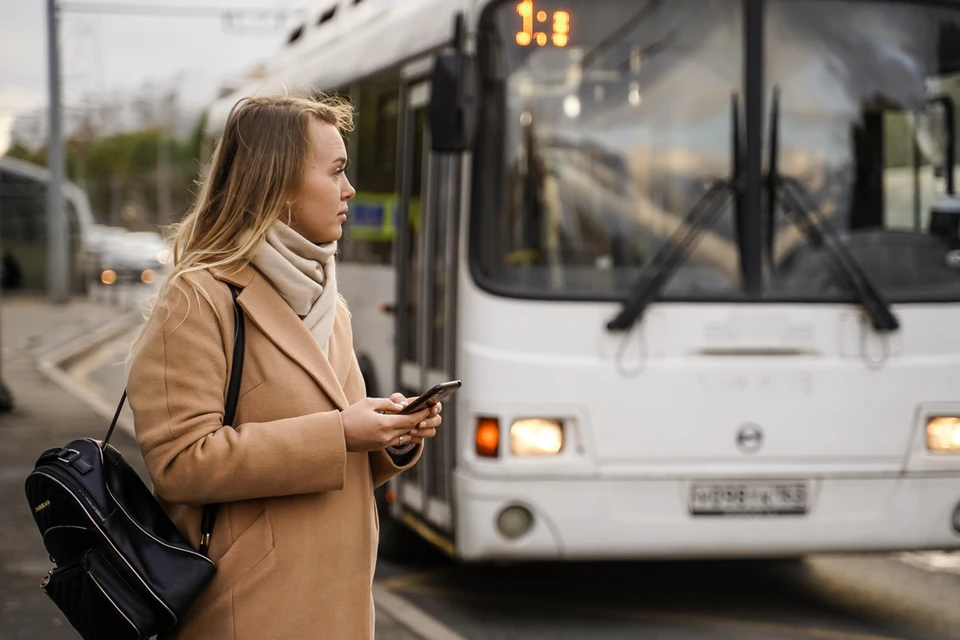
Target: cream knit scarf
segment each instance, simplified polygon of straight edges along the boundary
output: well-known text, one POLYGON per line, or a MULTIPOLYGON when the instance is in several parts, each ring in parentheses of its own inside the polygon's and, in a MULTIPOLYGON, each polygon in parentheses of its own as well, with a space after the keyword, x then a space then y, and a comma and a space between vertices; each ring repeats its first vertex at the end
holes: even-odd
MULTIPOLYGON (((285 224, 278 222, 266 233, 266 240, 251 262, 273 286, 287 303, 298 315, 326 355, 335 320, 337 303, 337 288, 334 256, 337 246, 337 242, 315 245, 285 224)), ((414 449, 413 443, 388 447, 387 451, 396 456, 402 456, 414 449)))
POLYGON ((327 355, 337 310, 337 287, 334 255, 337 248, 336 242, 315 245, 285 224, 279 221, 267 232, 264 243, 251 262, 272 285, 303 322, 323 351, 327 355))

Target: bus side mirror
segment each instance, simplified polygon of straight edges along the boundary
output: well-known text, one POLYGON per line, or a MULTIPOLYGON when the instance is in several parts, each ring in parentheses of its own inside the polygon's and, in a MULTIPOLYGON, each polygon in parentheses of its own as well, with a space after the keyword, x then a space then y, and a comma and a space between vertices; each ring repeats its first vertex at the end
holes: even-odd
POLYGON ((478 103, 477 68, 477 58, 473 55, 455 51, 441 54, 437 57, 432 75, 431 88, 432 92, 428 115, 433 151, 440 153, 461 153, 472 148, 475 140, 478 103))

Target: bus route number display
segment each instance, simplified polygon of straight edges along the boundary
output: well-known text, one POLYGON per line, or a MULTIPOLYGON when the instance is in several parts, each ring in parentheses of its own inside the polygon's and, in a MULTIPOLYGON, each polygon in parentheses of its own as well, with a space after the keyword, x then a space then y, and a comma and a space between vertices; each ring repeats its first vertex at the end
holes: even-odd
POLYGON ((534 43, 539 46, 545 46, 550 42, 556 47, 564 47, 568 45, 570 34, 570 14, 566 11, 555 11, 552 15, 548 15, 546 11, 536 9, 533 0, 524 0, 515 6, 522 23, 521 30, 516 33, 516 43, 521 46, 530 46, 534 43), (546 33, 548 25, 550 29, 550 34, 546 33))

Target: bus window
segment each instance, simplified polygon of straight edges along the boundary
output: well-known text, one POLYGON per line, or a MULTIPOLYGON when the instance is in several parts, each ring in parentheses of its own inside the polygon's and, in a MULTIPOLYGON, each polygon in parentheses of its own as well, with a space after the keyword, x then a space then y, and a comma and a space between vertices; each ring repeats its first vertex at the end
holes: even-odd
MULTIPOLYGON (((555 41, 531 44, 517 32, 517 4, 498 5, 481 27, 480 46, 485 61, 480 130, 474 170, 474 216, 471 231, 471 260, 476 274, 488 285, 515 295, 585 298, 621 297, 683 222, 683 218, 704 193, 710 179, 729 176, 733 168, 731 94, 742 95, 743 45, 741 4, 734 2, 699 2, 639 3, 619 0, 536 3, 548 15, 584 16, 569 38, 559 32, 555 41)), ((665 296, 708 298, 737 296, 741 278, 732 207, 693 246, 690 255, 666 287, 665 296)))
MULTIPOLYGON (((948 259, 958 240, 934 232, 933 215, 947 191, 947 176, 956 173, 956 166, 946 167, 947 145, 957 137, 949 125, 958 101, 960 10, 919 4, 775 0, 769 3, 766 24, 767 53, 765 87, 780 88, 778 173, 801 182, 817 209, 824 213, 874 285, 892 302, 960 297, 960 272, 948 259)), ((772 298, 849 299, 849 292, 831 272, 832 261, 824 250, 808 239, 784 211, 777 211, 774 220, 767 294, 772 298)))
POLYGON ((351 213, 344 229, 342 260, 370 264, 393 265, 394 234, 395 190, 397 177, 396 164, 399 109, 399 74, 391 73, 370 80, 358 85, 354 93, 354 103, 356 110, 355 128, 351 135, 351 180, 357 193, 350 205, 351 213))
MULTIPOLYGON (((19 274, 17 281, 18 288, 40 292, 46 288, 47 262, 47 183, 0 171, 0 240, 4 262, 19 274)), ((75 267, 76 259, 80 246, 80 226, 75 204, 66 196, 64 202, 64 211, 68 226, 68 243, 71 259, 70 277, 75 290, 82 287, 82 275, 75 267)))

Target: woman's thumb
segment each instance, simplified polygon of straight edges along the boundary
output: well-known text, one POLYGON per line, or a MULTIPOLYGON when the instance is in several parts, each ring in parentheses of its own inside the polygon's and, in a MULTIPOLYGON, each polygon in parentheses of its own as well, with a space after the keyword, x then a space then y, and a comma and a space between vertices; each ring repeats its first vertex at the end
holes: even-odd
POLYGON ((403 409, 402 405, 390 399, 382 398, 374 398, 372 403, 374 411, 396 413, 403 409))

